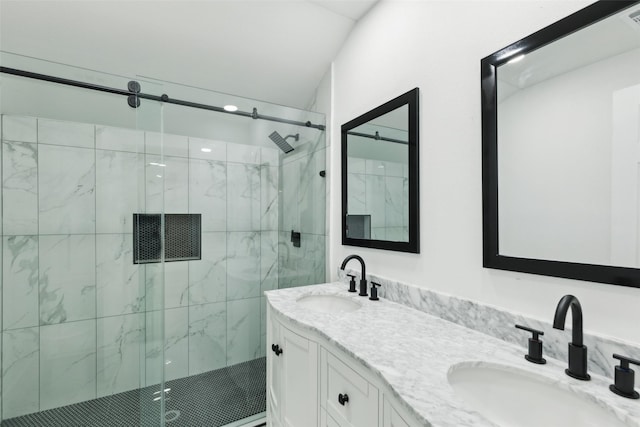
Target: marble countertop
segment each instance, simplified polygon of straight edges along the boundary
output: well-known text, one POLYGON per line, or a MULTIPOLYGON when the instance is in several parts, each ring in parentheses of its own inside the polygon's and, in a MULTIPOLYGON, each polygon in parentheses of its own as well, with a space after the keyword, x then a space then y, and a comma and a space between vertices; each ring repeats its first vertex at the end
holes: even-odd
MULTIPOLYGON (((357 360, 389 387, 401 404, 426 426, 442 427, 457 426, 495 426, 491 422, 464 405, 451 387, 447 379, 447 372, 460 364, 488 364, 535 374, 543 380, 574 391, 579 395, 600 405, 630 426, 640 426, 640 401, 619 397, 609 391, 610 379, 592 374, 592 380, 587 382, 572 379, 565 374, 566 362, 547 357, 547 365, 537 365, 526 361, 523 356, 526 349, 382 298, 378 302, 346 292, 348 285, 338 282, 325 284, 284 289, 265 292, 268 302, 274 310, 300 328, 314 332, 357 360), (363 304, 359 310, 345 313, 327 313, 309 310, 295 303, 301 297, 315 294, 336 294, 363 304)), ((523 347, 527 342, 527 335, 523 335, 523 347)), ((636 381, 636 389, 640 388, 638 375, 636 381)), ((532 407, 530 415, 535 415, 536 408, 532 407)))

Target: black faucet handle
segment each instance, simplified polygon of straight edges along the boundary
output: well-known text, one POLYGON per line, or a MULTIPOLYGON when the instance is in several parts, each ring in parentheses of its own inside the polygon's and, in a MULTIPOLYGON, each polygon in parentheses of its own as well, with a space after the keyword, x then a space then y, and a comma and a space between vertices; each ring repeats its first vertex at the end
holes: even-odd
POLYGON ((640 365, 640 361, 638 360, 617 354, 613 354, 613 358, 614 358, 620 361, 620 365, 615 367, 615 382, 609 387, 612 392, 621 396, 633 399, 640 399, 640 394, 634 390, 634 379, 635 375, 634 370, 630 369, 629 364, 640 365))
POLYGON ((629 363, 634 364, 640 366, 640 360, 637 360, 629 357, 618 355, 620 354, 613 354, 613 358, 618 360, 621 362, 620 365, 623 369, 629 369, 629 363))
POLYGON ((355 275, 348 274, 346 275, 350 277, 349 288, 348 292, 356 292, 356 288, 355 275))
POLYGON ((371 296, 368 298, 371 300, 375 300, 373 301, 379 300, 378 295, 378 291, 377 287, 381 287, 382 286, 378 283, 371 281, 371 296))
POLYGON ((531 328, 521 325, 516 324, 515 326, 516 328, 530 332, 533 334, 533 338, 534 340, 538 340, 539 338, 537 337, 544 335, 544 332, 542 331, 531 328))
POLYGON ((545 335, 543 331, 538 330, 521 325, 516 324, 515 326, 516 328, 530 332, 533 336, 529 338, 528 345, 528 354, 524 356, 526 360, 533 363, 540 364, 545 364, 547 360, 542 357, 543 353, 543 342, 539 340, 539 336, 545 335))

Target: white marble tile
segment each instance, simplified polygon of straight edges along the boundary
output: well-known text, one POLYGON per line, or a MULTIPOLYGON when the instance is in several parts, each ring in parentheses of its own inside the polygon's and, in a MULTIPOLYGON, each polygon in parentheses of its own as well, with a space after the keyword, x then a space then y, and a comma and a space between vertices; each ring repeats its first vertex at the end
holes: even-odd
POLYGON ((227 162, 249 164, 256 165, 260 164, 261 148, 257 146, 229 143, 227 146, 227 162))
POLYGON ((201 225, 203 231, 226 231, 227 221, 227 168, 224 162, 195 159, 191 159, 189 163, 189 213, 201 213, 201 225))
POLYGON ((91 124, 79 123, 46 119, 38 118, 38 142, 41 144, 48 144, 70 146, 93 149, 95 145, 95 126, 91 124))
POLYGON ((298 205, 299 203, 300 230, 295 230, 303 233, 316 234, 324 234, 325 227, 326 205, 326 179, 320 176, 320 171, 325 169, 325 149, 314 152, 302 160, 302 166, 300 170, 299 196, 298 205))
POLYGON ((161 331, 159 325, 159 317, 164 311, 148 312, 146 323, 146 375, 147 385, 159 384, 161 380, 161 367, 164 367, 165 381, 188 376, 188 307, 164 310, 165 344, 165 356, 163 362, 161 351, 161 331))
POLYGON ((300 230, 300 225, 298 199, 298 189, 300 178, 300 161, 294 161, 283 165, 281 169, 281 182, 282 184, 279 203, 280 207, 279 215, 280 219, 280 230, 300 230))
POLYGON ((385 175, 385 161, 367 159, 365 162, 365 168, 366 174, 371 175, 381 175, 381 176, 385 175))
POLYGON ((189 157, 188 137, 184 136, 168 134, 163 134, 156 132, 145 132, 145 149, 147 154, 152 154, 175 157, 189 157))
POLYGON ((352 173, 357 174, 366 174, 366 163, 365 159, 348 156, 347 161, 347 170, 350 175, 352 173))
POLYGON ((296 128, 295 131, 285 132, 281 132, 283 137, 294 132, 300 133, 299 141, 295 141, 289 138, 288 142, 293 146, 294 151, 286 154, 283 153, 282 160, 284 162, 298 161, 308 156, 314 152, 325 147, 325 141, 324 132, 318 132, 317 130, 296 128))
POLYGON ((371 229, 371 238, 377 240, 387 240, 386 235, 386 231, 387 231, 386 227, 376 227, 371 229))
POLYGON ((278 179, 279 173, 277 167, 265 166, 261 166, 261 188, 260 192, 261 202, 261 230, 277 230, 278 228, 279 199, 278 184, 278 179))
POLYGON ((385 176, 403 177, 404 175, 404 171, 406 164, 407 163, 389 162, 385 162, 385 176))
POLYGON ((326 260, 327 254, 327 243, 328 239, 326 235, 314 235, 314 245, 313 254, 312 273, 313 275, 311 283, 316 284, 327 282, 329 276, 327 270, 327 264, 326 260))
POLYGON ((226 302, 189 306, 189 375, 193 375, 221 368, 226 366, 226 302))
MULTIPOLYGON (((2 148, 2 143, 0 139, 0 212, 3 212, 3 188, 2 165, 2 153, 3 149, 2 148)), ((3 219, 1 214, 0 216, 0 236, 4 235, 3 229, 2 224, 3 226, 3 219)), ((0 403, 1 401, 1 374, 0 376, 0 403)), ((0 420, 2 415, 1 410, 1 403, 0 406, 0 420)), ((1 121, 1 116, 0 119, 1 121)), ((1 261, 0 264, 1 266, 1 261)), ((1 344, 1 339, 0 342, 1 344)))
POLYGON ((265 296, 260 297, 261 315, 261 324, 260 331, 261 335, 260 342, 260 357, 266 357, 266 335, 267 323, 266 319, 267 305, 267 301, 265 296))
POLYGON ((96 149, 123 151, 127 151, 137 153, 144 153, 144 148, 145 140, 143 131, 105 126, 96 126, 96 149))
POLYGON ((264 166, 279 167, 279 158, 280 150, 273 148, 269 148, 261 147, 261 159, 260 164, 264 166))
POLYGON ((260 202, 261 204, 260 189, 260 166, 228 163, 227 168, 227 231, 255 231, 260 229, 261 216, 260 202))
POLYGON ((146 155, 146 212, 153 213, 165 212, 166 213, 185 213, 188 211, 189 191, 189 161, 185 158, 150 155, 146 155))
POLYGON ((145 359, 144 370, 145 386, 160 384, 165 367, 165 359, 162 358, 162 342, 163 330, 165 319, 165 310, 145 312, 145 348, 144 353, 145 359))
POLYGON ((408 233, 408 229, 405 227, 399 226, 401 227, 385 227, 385 238, 386 240, 403 242, 407 242, 409 239, 408 233))
POLYGON ((385 227, 385 213, 386 209, 385 202, 385 180, 384 176, 370 175, 366 175, 365 179, 366 191, 366 210, 371 216, 371 228, 385 227))
POLYGON ((189 269, 189 300, 190 304, 200 304, 224 301, 227 299, 226 292, 227 268, 227 233, 221 232, 206 232, 202 234, 202 260, 188 261, 189 269))
MULTIPOLYGON (((278 235, 279 240, 278 249, 278 288, 285 288, 303 283, 299 280, 298 273, 298 266, 303 255, 303 251, 299 248, 294 247, 290 240, 290 232, 279 232, 278 235)), ((306 244, 306 239, 301 235, 301 246, 306 244)))
POLYGON ((95 154, 94 150, 80 148, 45 145, 40 145, 38 168, 39 230, 39 234, 90 233, 95 232, 95 154))
POLYGON ((188 305, 188 295, 189 267, 188 262, 166 262, 164 265, 160 263, 148 264, 144 266, 146 277, 146 311, 158 310, 162 308, 162 302, 164 298, 164 308, 175 308, 188 305))
POLYGON ((40 352, 39 327, 28 328, 5 331, 2 335, 2 383, 3 387, 2 402, 2 417, 6 419, 39 411, 39 364, 40 352))
POLYGON ((97 304, 96 309, 97 317, 111 316, 139 312, 145 309, 145 296, 143 278, 141 272, 142 266, 138 264, 133 264, 133 236, 129 234, 98 234, 96 238, 96 292, 97 304))
POLYGON ((189 266, 188 262, 169 262, 165 264, 164 270, 165 304, 165 308, 174 308, 188 305, 189 279, 189 266))
POLYGON ((96 314, 95 286, 96 281, 95 235, 54 235, 54 236, 39 236, 39 257, 40 267, 39 271, 40 285, 39 293, 40 301, 40 324, 45 325, 94 318, 96 314))
POLYGON ((96 319, 88 320, 55 325, 44 326, 40 328, 40 411, 96 398, 96 319))
POLYGON ((14 116, 2 115, 2 140, 4 141, 37 142, 37 119, 33 117, 19 116, 14 116))
POLYGON ((261 269, 260 257, 261 251, 260 236, 261 232, 231 232, 227 234, 227 300, 234 300, 252 297, 258 297, 260 293, 261 269))
POLYGON ((38 306, 39 302, 38 277, 38 238, 34 236, 12 236, 3 238, 3 247, 2 251, 3 259, 2 279, 3 305, 2 315, 3 313, 2 325, 3 329, 12 329, 39 326, 39 319, 38 306))
POLYGON ((145 319, 144 314, 133 314, 97 319, 97 397, 107 396, 117 393, 140 388, 141 384, 141 361, 140 354, 144 346, 145 335, 144 330, 145 319))
POLYGON ((360 174, 350 173, 348 179, 347 185, 348 205, 348 210, 349 214, 367 214, 366 209, 366 183, 365 179, 366 175, 360 174))
POLYGON ((385 203, 385 227, 402 227, 406 221, 404 217, 405 213, 403 206, 404 195, 403 192, 404 185, 403 184, 404 178, 400 177, 391 177, 387 176, 385 179, 385 189, 384 193, 385 203))
POLYGON ((38 230, 38 147, 35 143, 2 143, 2 189, 3 205, 2 226, 4 235, 20 235, 37 234, 38 230))
POLYGON ((408 229, 409 217, 409 180, 405 177, 403 180, 403 188, 402 192, 403 196, 402 198, 403 214, 403 226, 408 229))
POLYGON ((227 154, 227 143, 223 141, 211 140, 199 138, 189 137, 189 157, 193 159, 199 159, 219 161, 226 162, 227 154))
POLYGON ((292 285, 299 286, 325 282, 325 249, 324 244, 325 240, 324 236, 309 234, 302 234, 301 239, 301 247, 297 248, 295 266, 296 264, 296 281, 291 283, 292 285))
POLYGON ((145 182, 144 155, 140 154, 105 150, 96 150, 96 233, 132 233, 133 227, 133 213, 145 212, 145 182))
POLYGON ((261 320, 260 297, 252 298, 227 302, 227 365, 232 365, 254 359, 260 355, 261 320))
POLYGON ((165 338, 166 342, 165 355, 165 381, 188 376, 188 315, 188 307, 181 308, 171 309, 165 310, 165 338))
POLYGON ((260 255, 261 275, 260 279, 261 283, 260 288, 260 295, 267 290, 277 289, 278 285, 278 252, 279 248, 277 231, 261 231, 260 246, 260 255))

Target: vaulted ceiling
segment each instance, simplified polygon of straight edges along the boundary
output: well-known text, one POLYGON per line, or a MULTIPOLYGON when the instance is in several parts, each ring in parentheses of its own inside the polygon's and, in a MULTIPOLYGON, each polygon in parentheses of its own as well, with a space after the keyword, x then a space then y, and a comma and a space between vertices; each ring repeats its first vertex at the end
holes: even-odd
POLYGON ((378 0, 247 0, 153 1, 79 1, 54 0, 44 1, 0 0, 0 50, 127 76, 141 75, 301 108, 307 107, 317 86, 354 25, 378 0))

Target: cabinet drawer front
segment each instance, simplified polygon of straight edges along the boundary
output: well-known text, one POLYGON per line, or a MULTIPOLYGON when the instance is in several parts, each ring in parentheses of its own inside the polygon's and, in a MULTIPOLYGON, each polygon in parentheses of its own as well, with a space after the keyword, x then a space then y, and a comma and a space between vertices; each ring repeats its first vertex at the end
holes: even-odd
POLYGON ((341 427, 370 427, 378 425, 378 411, 379 400, 377 388, 330 353, 327 353, 325 370, 326 374, 326 395, 322 397, 325 402, 328 414, 335 419, 341 427))

